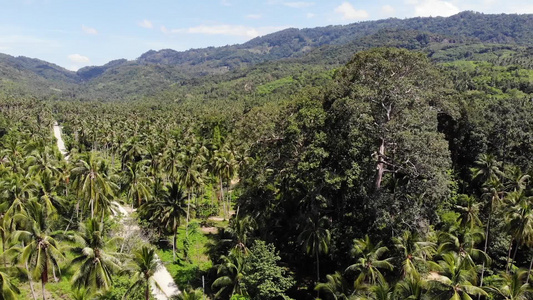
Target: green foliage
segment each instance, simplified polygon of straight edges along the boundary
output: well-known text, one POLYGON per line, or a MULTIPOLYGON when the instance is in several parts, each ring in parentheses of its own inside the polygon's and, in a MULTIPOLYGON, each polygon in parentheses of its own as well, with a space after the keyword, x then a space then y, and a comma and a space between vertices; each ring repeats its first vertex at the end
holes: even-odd
POLYGON ((277 298, 289 299, 284 293, 295 284, 291 276, 286 269, 278 265, 281 259, 276 252, 275 247, 271 244, 267 244, 262 241, 256 240, 250 250, 250 254, 246 259, 246 275, 243 279, 243 284, 251 297, 254 299, 279 299, 277 298))

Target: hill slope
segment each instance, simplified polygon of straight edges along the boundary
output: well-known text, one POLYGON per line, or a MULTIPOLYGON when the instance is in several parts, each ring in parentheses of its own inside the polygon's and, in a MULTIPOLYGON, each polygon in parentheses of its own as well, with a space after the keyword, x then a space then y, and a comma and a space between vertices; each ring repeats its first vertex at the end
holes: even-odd
POLYGON ((134 98, 153 95, 173 86, 187 84, 191 79, 240 72, 251 66, 288 59, 294 63, 318 66, 335 66, 346 63, 354 52, 377 46, 392 46, 423 50, 436 60, 457 59, 457 53, 441 53, 465 45, 478 45, 476 49, 487 43, 496 44, 512 45, 512 50, 522 51, 523 47, 533 45, 533 15, 488 15, 471 12, 463 12, 447 18, 439 17, 431 18, 391 19, 363 22, 340 26, 332 26, 304 29, 291 28, 253 39, 243 44, 220 47, 212 47, 179 52, 169 49, 157 51, 150 50, 135 60, 129 61, 123 59, 112 61, 105 65, 83 68, 76 72, 72 72, 55 65, 40 60, 6 55, 0 55, 0 69, 3 86, 15 86, 21 90, 40 95, 53 95, 85 99, 111 99, 134 98))

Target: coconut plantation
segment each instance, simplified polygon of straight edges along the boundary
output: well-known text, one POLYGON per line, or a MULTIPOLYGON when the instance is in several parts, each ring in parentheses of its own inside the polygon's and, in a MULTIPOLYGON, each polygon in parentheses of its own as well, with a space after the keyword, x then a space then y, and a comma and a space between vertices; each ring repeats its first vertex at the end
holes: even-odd
MULTIPOLYGON (((98 19, 84 3, 62 5, 76 17, 75 8, 86 8, 77 21, 70 17, 45 26, 39 40, 17 33, 20 28, 34 28, 29 17, 39 19, 38 9, 50 13, 60 1, 5 4, 8 11, 22 4, 28 15, 16 12, 26 26, 9 16, 0 26, 0 66, 0 299, 129 300, 206 299, 257 300, 276 299, 371 299, 378 300, 423 299, 533 299, 533 15, 526 10, 508 14, 459 11, 462 3, 422 0, 399 8, 391 0, 386 11, 397 14, 385 19, 356 3, 278 2, 251 5, 263 13, 248 13, 241 19, 271 26, 204 25, 190 28, 169 26, 168 12, 134 2, 125 11, 138 14, 137 33, 122 37, 120 29, 90 27, 104 16, 115 12, 115 4, 94 2, 101 10, 98 19), (108 53, 103 64, 79 54, 69 56, 72 66, 51 54, 78 44, 88 53, 108 53), (79 39, 70 31, 53 31, 65 22, 80 22, 79 39), (192 43, 189 50, 172 50, 176 42, 193 43, 198 36, 210 46, 192 43), (449 15, 425 16, 421 10, 432 6, 449 15), (289 19, 304 29, 271 27, 289 19), (334 21, 319 13, 330 5, 334 21), (117 50, 135 58, 116 59, 117 50), (417 8, 417 16, 405 13, 406 8, 417 8), (300 23, 320 18, 328 23, 300 23), (166 46, 148 51, 156 41, 166 46), (286 13, 297 11, 308 13, 302 17, 286 13), (128 54, 142 45, 146 51, 128 54), (140 16, 157 12, 160 18, 140 16)), ((225 1, 203 11, 205 19, 213 14, 228 17, 246 10, 235 2, 225 1)), ((181 4, 184 11, 200 4, 181 4)))

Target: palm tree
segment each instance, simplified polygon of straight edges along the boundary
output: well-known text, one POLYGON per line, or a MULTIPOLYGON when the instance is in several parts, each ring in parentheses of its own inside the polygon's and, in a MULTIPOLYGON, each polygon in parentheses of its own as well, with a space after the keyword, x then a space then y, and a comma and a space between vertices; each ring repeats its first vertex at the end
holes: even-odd
POLYGON ((438 264, 437 272, 431 272, 428 277, 427 280, 437 285, 438 288, 432 290, 437 294, 435 299, 448 299, 452 300, 459 299, 471 299, 470 296, 475 295, 489 296, 482 288, 476 286, 477 272, 475 268, 469 267, 462 256, 454 252, 448 252, 442 256, 442 260, 438 264))
POLYGON ((396 295, 396 299, 419 300, 423 299, 424 293, 428 286, 427 280, 422 279, 419 275, 415 275, 403 279, 396 284, 394 294, 396 295))
POLYGON ((247 295, 247 292, 241 284, 241 281, 244 276, 245 268, 245 255, 241 252, 235 249, 231 249, 229 255, 225 256, 221 256, 221 263, 217 267, 217 274, 219 277, 213 282, 212 287, 214 289, 219 289, 214 298, 220 297, 225 290, 230 290, 230 296, 234 294, 247 295))
POLYGON ((235 248, 240 249, 244 253, 248 251, 247 245, 248 241, 248 237, 251 232, 256 228, 256 224, 254 220, 250 216, 240 217, 237 216, 230 221, 230 225, 226 231, 227 232, 232 235, 235 241, 235 248))
MULTIPOLYGON (((484 247, 483 251, 487 254, 488 248, 490 235, 490 231, 493 214, 494 209, 499 206, 502 202, 503 186, 500 181, 497 177, 493 177, 484 183, 484 193, 483 195, 485 199, 488 199, 489 213, 486 226, 484 247)), ((484 286, 483 285, 485 269, 485 262, 483 262, 482 270, 481 274, 480 283, 480 287, 484 286)))
POLYGON ((178 184, 174 182, 170 186, 163 190, 161 195, 155 199, 142 205, 139 209, 140 215, 146 219, 157 224, 166 231, 170 230, 173 235, 173 260, 176 261, 176 249, 178 229, 181 223, 181 218, 187 214, 184 205, 186 197, 178 184))
POLYGON ((134 281, 128 290, 123 297, 123 299, 135 288, 139 286, 144 286, 145 292, 145 299, 148 300, 150 299, 150 284, 161 290, 161 288, 158 284, 153 277, 154 275, 160 267, 157 257, 155 253, 154 249, 150 248, 146 246, 144 246, 135 252, 134 255, 133 261, 135 265, 135 271, 134 275, 132 279, 134 281))
POLYGON ((78 189, 78 195, 87 200, 90 208, 91 218, 95 218, 95 213, 101 211, 102 217, 102 221, 105 214, 111 206, 112 199, 114 196, 114 189, 116 189, 116 185, 110 180, 107 167, 104 161, 97 158, 93 151, 76 162, 76 167, 71 170, 72 176, 74 179, 73 185, 78 189))
POLYGON ((316 259, 317 281, 318 283, 320 280, 320 262, 319 258, 320 254, 327 254, 329 251, 329 244, 331 240, 331 235, 329 230, 324 227, 328 223, 328 219, 324 217, 318 220, 314 220, 309 217, 305 228, 298 236, 298 240, 302 245, 308 255, 314 255, 316 259))
POLYGON ((324 283, 321 282, 316 284, 315 290, 321 293, 327 297, 337 300, 348 300, 352 294, 352 290, 351 286, 340 272, 336 272, 335 274, 331 275, 326 275, 326 282, 324 283))
POLYGON ((368 286, 368 284, 373 285, 377 283, 384 283, 385 281, 380 269, 392 270, 393 266, 390 262, 393 258, 388 258, 382 259, 382 257, 388 250, 386 246, 381 246, 381 242, 375 245, 372 243, 367 235, 364 239, 355 239, 352 251, 352 255, 357 258, 357 262, 349 266, 346 270, 346 272, 359 271, 359 276, 355 279, 354 287, 359 290, 365 290, 368 286))
POLYGON ((481 204, 477 201, 474 197, 462 194, 463 195, 459 195, 458 200, 464 205, 456 205, 455 208, 460 214, 459 220, 462 227, 472 229, 475 227, 482 225, 481 220, 479 218, 479 212, 481 204))
POLYGON ((193 140, 193 144, 187 147, 185 147, 179 155, 179 164, 178 175, 180 183, 187 189, 187 211, 186 224, 188 225, 190 218, 190 208, 191 196, 195 190, 199 189, 203 184, 206 171, 204 168, 205 158, 207 148, 193 140))
POLYGON ((45 286, 48 281, 48 277, 50 272, 49 267, 52 266, 60 272, 58 262, 63 256, 59 248, 59 244, 53 237, 48 234, 45 213, 41 205, 35 201, 31 201, 27 206, 27 214, 19 214, 15 217, 23 226, 26 230, 17 230, 14 234, 14 239, 19 241, 24 242, 24 246, 19 250, 13 247, 14 252, 20 251, 22 261, 33 270, 33 277, 40 277, 42 286, 43 298, 45 300, 45 286))
POLYGON ((475 162, 475 167, 471 168, 472 176, 473 179, 478 179, 482 183, 488 182, 488 180, 497 176, 503 177, 504 173, 500 171, 501 162, 497 161, 495 156, 491 154, 481 154, 475 162))
POLYGON ((73 300, 90 300, 95 299, 91 289, 79 288, 80 289, 76 289, 72 290, 72 292, 70 296, 72 299, 73 300))
POLYGON ((437 253, 442 256, 442 254, 451 252, 454 253, 459 253, 464 259, 465 266, 471 268, 476 268, 478 260, 484 263, 490 263, 491 261, 490 257, 483 251, 476 248, 476 245, 483 241, 484 237, 483 229, 480 227, 467 228, 461 227, 457 228, 452 226, 449 232, 440 232, 438 237, 439 239, 439 246, 437 250, 437 253))
POLYGON ((20 292, 18 288, 12 282, 10 277, 5 273, 0 271, 0 299, 3 300, 14 300, 18 299, 17 294, 21 293, 20 292))
POLYGON ((150 177, 146 176, 147 160, 142 161, 133 163, 128 163, 125 168, 126 170, 125 174, 126 182, 122 188, 126 192, 127 198, 131 201, 132 205, 136 202, 137 208, 141 206, 143 201, 148 201, 152 196, 150 187, 152 183, 152 179, 150 177))
POLYGON ((99 222, 95 219, 89 219, 86 224, 82 227, 82 234, 71 237, 82 246, 73 250, 78 254, 72 261, 73 264, 82 263, 73 277, 72 283, 75 288, 89 288, 102 289, 106 290, 110 288, 112 284, 112 274, 120 269, 120 262, 118 259, 119 253, 108 253, 105 249, 106 244, 114 244, 115 238, 106 242, 104 239, 105 234, 104 229, 104 224, 99 222))
POLYGON ((515 166, 510 166, 505 170, 506 172, 505 174, 508 181, 506 184, 506 190, 509 191, 518 191, 526 189, 527 184, 531 176, 527 174, 524 174, 520 168, 521 167, 515 166))
POLYGON ((511 274, 504 272, 500 273, 496 278, 493 283, 487 289, 503 297, 503 299, 510 300, 525 300, 530 299, 533 294, 533 291, 531 287, 527 282, 528 272, 524 270, 518 270, 511 274))
POLYGON ((529 247, 533 246, 533 202, 532 204, 533 197, 527 197, 523 191, 516 191, 508 194, 507 201, 509 202, 505 216, 507 226, 512 236, 511 241, 515 240, 517 243, 512 260, 510 260, 510 249, 509 254, 507 270, 509 270, 509 260, 511 263, 514 261, 518 246, 521 245, 525 245, 529 247))
POLYGON ((393 237, 393 241, 396 248, 401 252, 402 256, 403 278, 417 276, 419 275, 418 271, 415 265, 417 263, 425 264, 427 260, 431 258, 436 251, 436 244, 428 241, 421 241, 417 233, 413 233, 409 231, 404 231, 399 237, 393 237))
POLYGON ((198 289, 194 290, 186 291, 182 291, 179 295, 172 299, 183 300, 201 300, 205 299, 202 290, 198 289))
MULTIPOLYGON (((235 157, 234 152, 230 150, 230 146, 226 144, 220 149, 215 151, 213 158, 214 162, 213 167, 214 172, 218 177, 219 179, 221 198, 224 202, 224 193, 223 188, 224 182, 229 186, 232 178, 235 176, 238 163, 235 157)), ((230 209, 230 203, 228 202, 227 207, 228 213, 230 209)), ((224 216, 226 217, 227 213, 224 210, 224 216)), ((223 203, 226 208, 226 204, 223 203)))

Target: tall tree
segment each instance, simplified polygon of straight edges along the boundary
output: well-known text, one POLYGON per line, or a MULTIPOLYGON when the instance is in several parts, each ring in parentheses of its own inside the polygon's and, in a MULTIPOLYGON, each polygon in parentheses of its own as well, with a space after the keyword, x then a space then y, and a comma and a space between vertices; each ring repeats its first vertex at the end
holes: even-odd
POLYGON ((144 246, 135 252, 133 260, 135 272, 133 276, 133 282, 128 290, 124 295, 123 299, 134 289, 139 286, 144 287, 145 297, 146 300, 150 300, 150 286, 152 285, 161 290, 161 288, 158 284, 154 279, 154 275, 160 267, 160 266, 155 253, 155 250, 146 246, 144 246))
POLYGON ((116 239, 106 240, 106 234, 104 224, 94 219, 89 219, 82 228, 81 234, 76 234, 72 237, 80 246, 74 249, 77 255, 71 263, 76 264, 80 263, 79 267, 72 279, 72 285, 76 288, 87 288, 108 290, 112 285, 112 276, 121 269, 119 258, 119 254, 107 251, 106 244, 113 244, 116 239))
POLYGON ((41 279, 43 299, 46 299, 45 286, 48 281, 51 266, 55 269, 59 270, 59 260, 64 257, 59 248, 59 243, 49 234, 47 225, 46 214, 42 207, 39 203, 33 201, 27 204, 27 214, 20 214, 15 217, 22 225, 25 230, 17 230, 14 234, 14 239, 20 241, 24 242, 24 246, 20 250, 21 260, 33 270, 33 276, 41 279))
POLYGON ((167 186, 157 198, 152 201, 144 203, 139 209, 141 217, 155 224, 165 232, 170 232, 173 236, 173 260, 176 261, 176 249, 178 229, 181 223, 181 218, 187 215, 185 201, 187 198, 181 189, 178 183, 174 182, 167 186))
POLYGON ((326 227, 328 220, 325 218, 315 220, 310 217, 306 221, 306 226, 303 230, 298 237, 299 242, 301 243, 305 251, 309 255, 314 255, 316 259, 317 283, 320 281, 320 254, 327 254, 329 250, 329 245, 331 240, 331 236, 330 232, 326 227))

